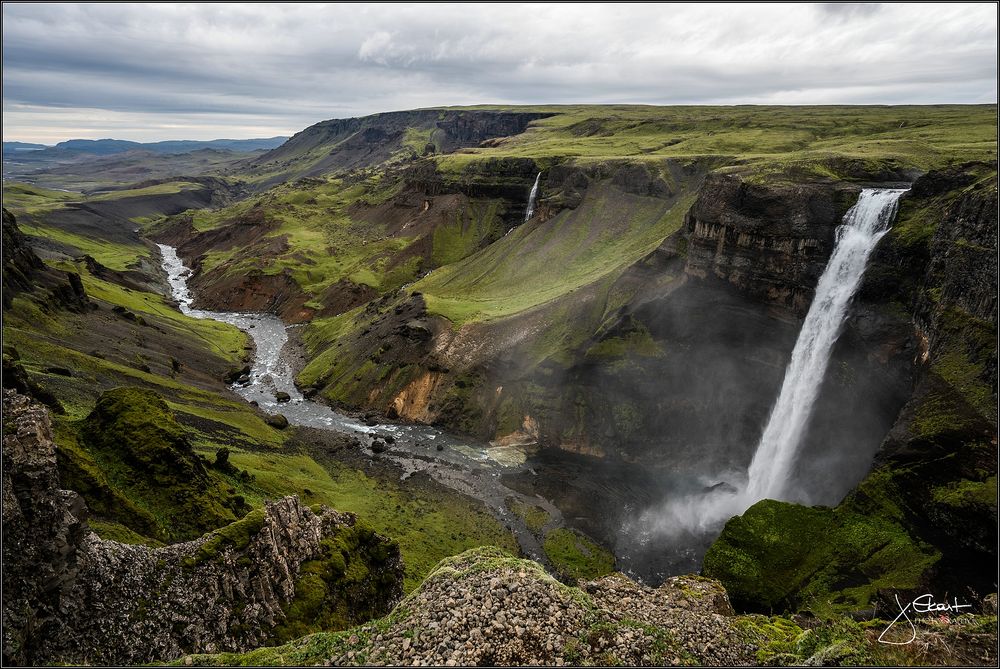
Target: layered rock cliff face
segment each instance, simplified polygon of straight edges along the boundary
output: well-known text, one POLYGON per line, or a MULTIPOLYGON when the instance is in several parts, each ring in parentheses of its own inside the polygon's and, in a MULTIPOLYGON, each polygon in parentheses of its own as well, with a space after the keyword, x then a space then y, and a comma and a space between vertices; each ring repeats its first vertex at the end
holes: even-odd
POLYGON ((856 199, 859 189, 847 183, 823 184, 761 185, 748 182, 737 175, 715 173, 709 177, 687 216, 688 260, 686 270, 689 275, 702 279, 713 277, 725 281, 752 300, 767 304, 787 313, 800 317, 808 310, 816 284, 834 245, 834 232, 846 211, 856 199))
MULTIPOLYGON (((302 506, 295 496, 271 502, 237 522, 195 540, 158 549, 101 540, 88 529, 86 507, 77 493, 61 489, 47 413, 24 397, 5 390, 3 461, 4 662, 15 664, 132 664, 169 660, 185 653, 252 649, 275 637, 275 628, 291 617, 300 573, 310 561, 324 560, 334 544, 359 533, 356 517, 326 508, 310 509, 302 506)), ((353 560, 363 561, 368 588, 344 581, 341 590, 329 586, 324 596, 364 615, 385 614, 401 595, 402 570, 397 546, 369 531, 362 531, 360 542, 373 548, 335 556, 342 570, 353 560)), ((362 616, 345 622, 361 622, 362 616)))
MULTIPOLYGON (((901 205, 898 222, 874 253, 851 323, 904 323, 915 345, 910 347, 913 379, 904 405, 893 420, 870 472, 835 510, 814 510, 764 501, 730 522, 706 558, 706 572, 726 583, 737 605, 748 609, 834 607, 892 609, 894 593, 948 593, 973 602, 996 588, 997 469, 996 360, 997 185, 994 165, 969 165, 929 174, 917 181, 901 205), (828 528, 809 539, 818 527, 828 528)), ((891 338, 870 352, 876 357, 893 343, 891 338)))

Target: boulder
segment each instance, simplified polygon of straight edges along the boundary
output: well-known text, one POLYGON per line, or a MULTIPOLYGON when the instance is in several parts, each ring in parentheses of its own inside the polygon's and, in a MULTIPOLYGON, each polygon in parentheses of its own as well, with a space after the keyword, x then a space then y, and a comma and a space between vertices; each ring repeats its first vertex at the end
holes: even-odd
POLYGON ((269 415, 265 418, 265 422, 269 425, 278 429, 284 429, 288 427, 289 423, 288 419, 282 414, 272 414, 274 415, 269 415))

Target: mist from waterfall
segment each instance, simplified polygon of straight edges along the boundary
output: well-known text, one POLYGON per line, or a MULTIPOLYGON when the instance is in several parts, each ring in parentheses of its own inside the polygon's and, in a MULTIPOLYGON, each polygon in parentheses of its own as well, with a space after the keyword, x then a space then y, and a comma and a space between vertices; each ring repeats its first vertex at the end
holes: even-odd
POLYGON ((533 215, 535 210, 535 206, 539 185, 541 173, 539 172, 536 176, 533 186, 530 192, 525 212, 524 221, 528 222, 533 215))
POLYGON ((763 499, 788 500, 790 481, 801 441, 818 396, 833 349, 847 315, 850 302, 859 286, 871 252, 889 229, 895 217, 899 198, 906 189, 862 189, 858 202, 846 213, 836 232, 835 248, 817 284, 815 296, 801 328, 778 396, 747 472, 719 472, 719 480, 728 481, 724 486, 706 480, 703 492, 679 496, 660 507, 648 510, 637 520, 639 528, 650 535, 703 535, 718 530, 725 521, 763 499))

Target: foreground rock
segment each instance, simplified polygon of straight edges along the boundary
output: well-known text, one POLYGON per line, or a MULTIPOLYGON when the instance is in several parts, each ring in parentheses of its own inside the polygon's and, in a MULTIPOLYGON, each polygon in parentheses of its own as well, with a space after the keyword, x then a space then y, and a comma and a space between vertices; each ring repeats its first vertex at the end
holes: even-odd
POLYGON ((177 664, 212 665, 294 665, 479 666, 583 665, 668 666, 686 665, 745 666, 762 665, 973 664, 995 662, 995 617, 963 616, 952 621, 915 621, 922 643, 902 650, 876 642, 884 625, 865 626, 847 619, 784 618, 734 615, 724 588, 716 581, 692 575, 671 578, 657 589, 643 586, 618 573, 574 588, 554 580, 535 562, 513 558, 500 550, 485 546, 442 561, 418 589, 383 619, 337 634, 316 634, 276 648, 264 648, 245 654, 202 655, 178 659, 177 664))
POLYGON ((387 612, 401 595, 402 567, 397 546, 363 527, 354 516, 325 508, 306 509, 295 496, 268 503, 241 520, 194 540, 157 549, 102 540, 88 528, 86 505, 77 493, 61 489, 48 417, 45 410, 13 392, 5 391, 3 404, 5 427, 3 450, 3 658, 5 664, 133 664, 167 660, 192 652, 245 651, 287 634, 313 631, 299 619, 304 615, 347 626, 387 612), (312 576, 309 601, 303 602, 302 573, 312 576), (337 611, 339 616, 324 615, 325 611, 337 611))

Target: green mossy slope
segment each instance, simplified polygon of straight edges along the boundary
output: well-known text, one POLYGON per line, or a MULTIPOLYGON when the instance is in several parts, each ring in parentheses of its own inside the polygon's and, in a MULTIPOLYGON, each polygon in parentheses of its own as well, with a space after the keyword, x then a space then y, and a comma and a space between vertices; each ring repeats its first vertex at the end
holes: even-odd
POLYGON ((178 541, 195 538, 207 531, 233 521, 248 510, 243 498, 227 493, 229 486, 222 476, 210 470, 204 461, 194 452, 186 431, 176 420, 165 402, 152 391, 135 388, 118 388, 104 393, 89 416, 80 423, 76 443, 80 447, 67 460, 78 465, 77 476, 70 476, 63 482, 71 489, 82 491, 93 513, 118 522, 140 534, 164 541, 178 541))
POLYGON ((932 547, 915 542, 899 524, 874 516, 865 516, 845 510, 803 506, 765 499, 728 522, 722 534, 705 555, 703 574, 724 582, 735 607, 741 609, 762 612, 807 610, 822 616, 837 611, 851 611, 872 608, 880 589, 910 590, 923 583, 928 571, 941 556, 932 547))

